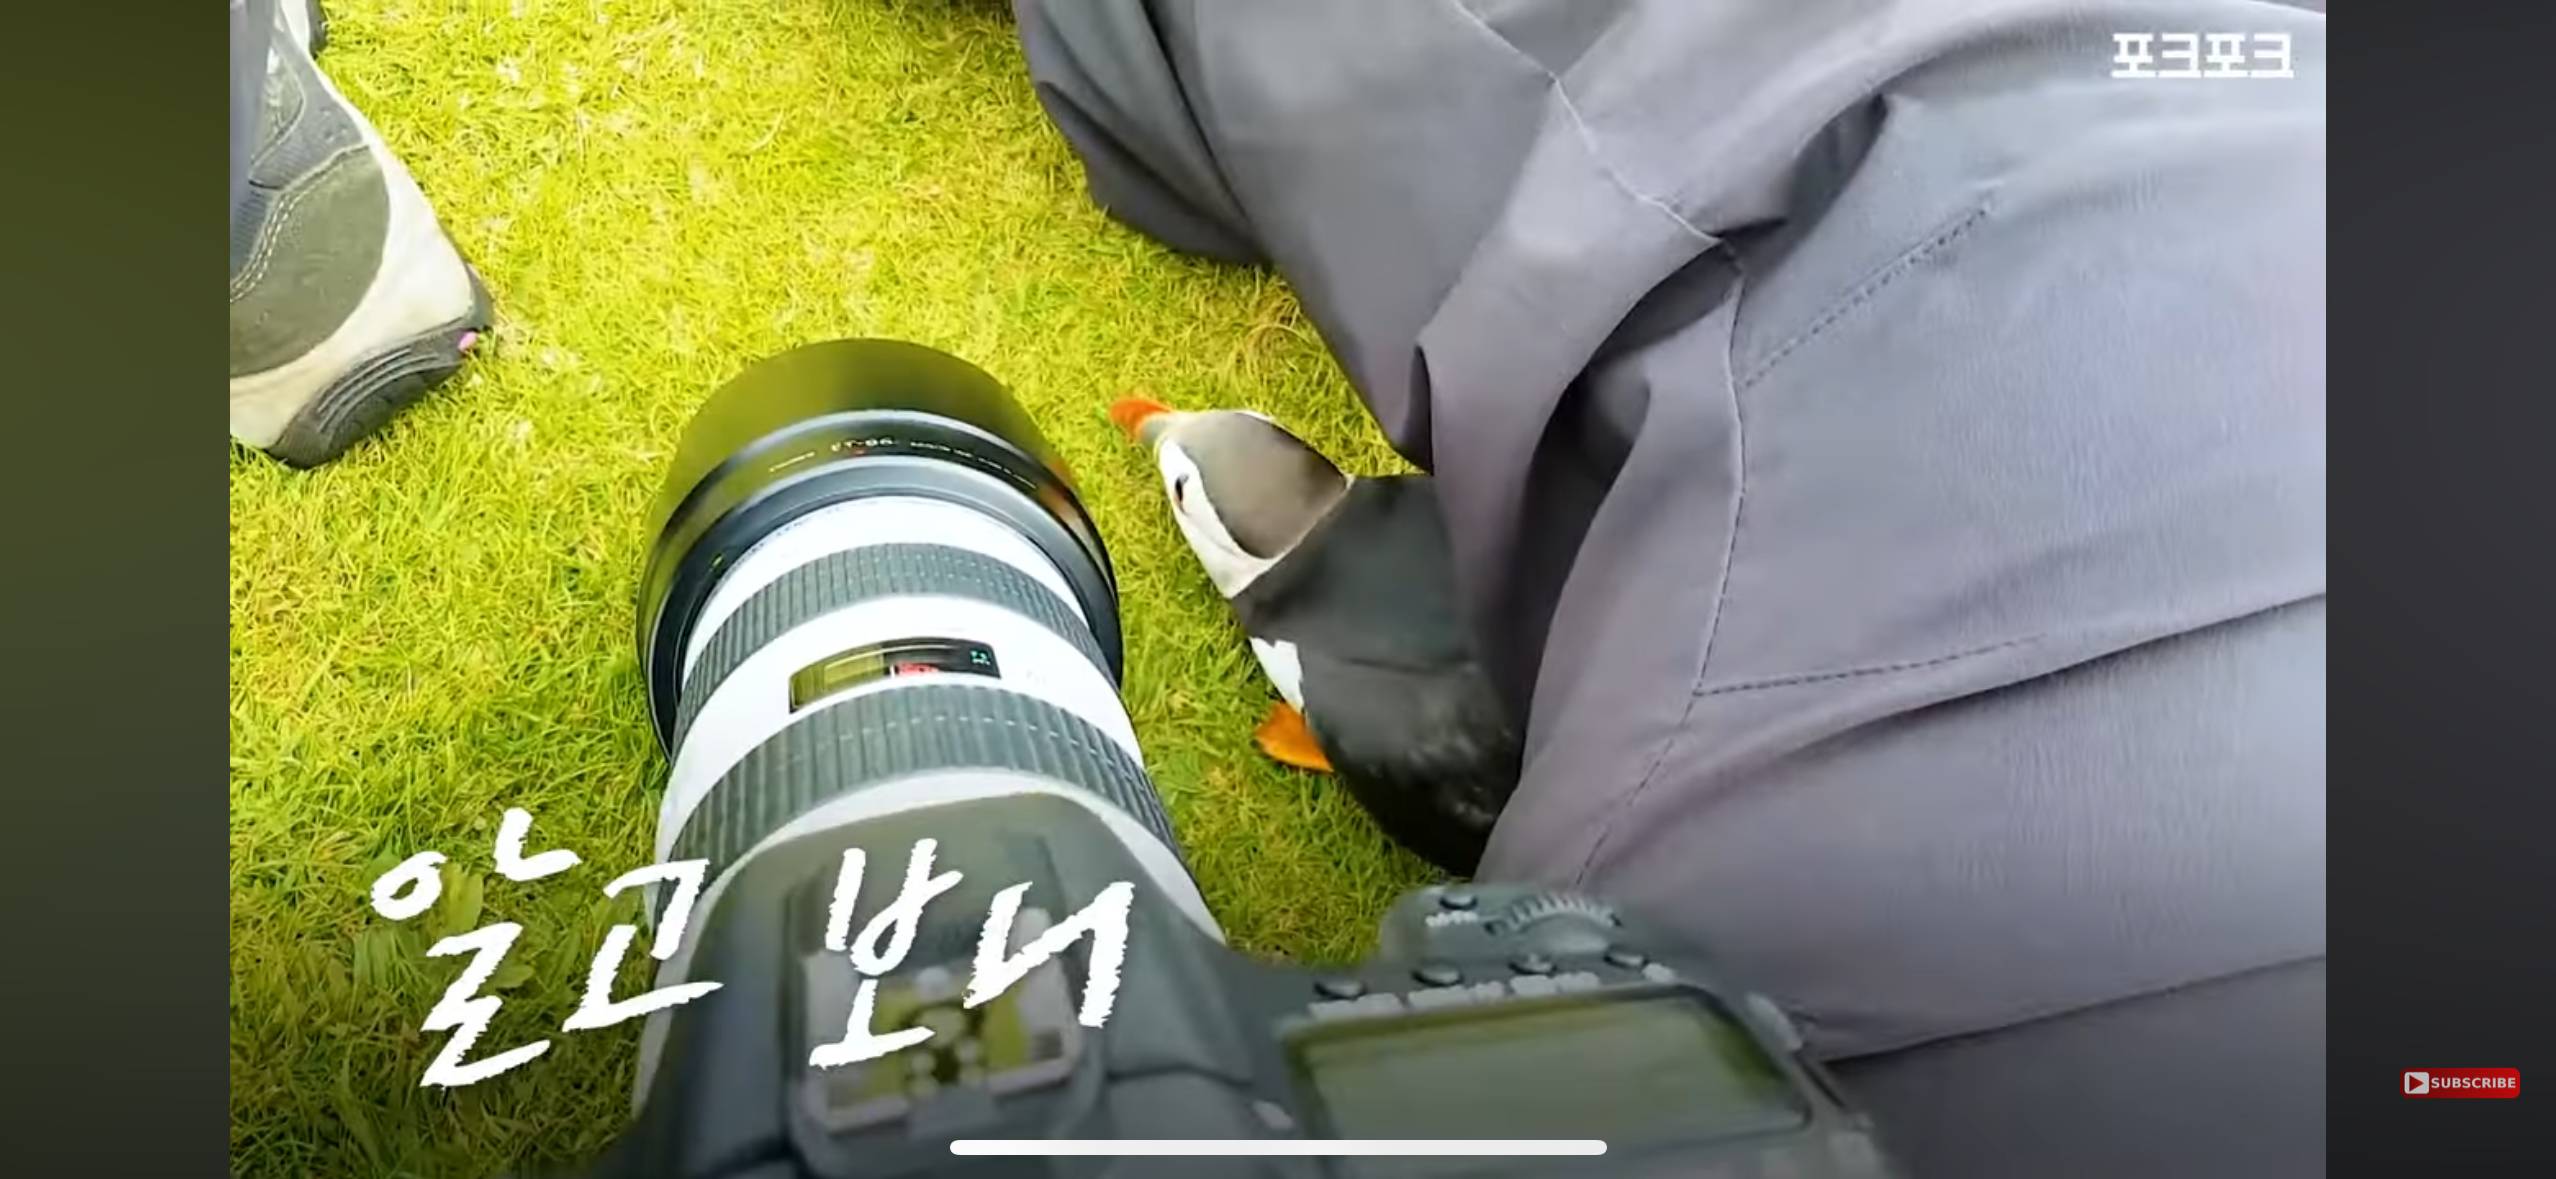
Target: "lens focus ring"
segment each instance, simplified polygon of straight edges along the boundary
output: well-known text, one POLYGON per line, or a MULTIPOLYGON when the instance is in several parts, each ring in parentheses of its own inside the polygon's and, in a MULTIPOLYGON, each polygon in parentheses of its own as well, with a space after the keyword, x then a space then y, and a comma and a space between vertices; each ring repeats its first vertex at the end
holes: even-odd
POLYGON ((855 695, 807 714, 758 745, 716 782, 675 840, 672 859, 708 858, 714 877, 775 831, 824 802, 891 779, 942 770, 985 769, 1020 773, 1080 787, 1128 814, 1178 856, 1171 825, 1141 767, 1113 738, 1085 720, 1039 699, 996 687, 932 683, 894 691, 855 695))
POLYGON ((738 666, 784 632, 832 611, 860 601, 892 596, 945 595, 984 601, 1027 617, 1071 643, 1108 676, 1108 665, 1089 629, 1068 606, 1034 578, 1002 560, 974 551, 939 545, 885 543, 839 551, 797 567, 751 595, 711 636, 682 683, 672 747, 679 749, 704 703, 738 666))

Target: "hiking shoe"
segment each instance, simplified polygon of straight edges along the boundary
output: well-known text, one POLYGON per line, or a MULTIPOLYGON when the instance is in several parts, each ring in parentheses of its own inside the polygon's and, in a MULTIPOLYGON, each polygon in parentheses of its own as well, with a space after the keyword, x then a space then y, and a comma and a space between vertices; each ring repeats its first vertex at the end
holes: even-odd
POLYGON ((278 27, 308 55, 315 57, 325 44, 327 33, 326 15, 319 0, 277 0, 278 27))
POLYGON ((313 0, 279 0, 278 36, 270 51, 263 118, 243 203, 232 211, 230 269, 230 427, 233 438, 298 467, 324 464, 456 371, 492 320, 486 291, 442 230, 420 190, 374 129, 315 66, 308 51, 324 37, 324 23, 313 0))

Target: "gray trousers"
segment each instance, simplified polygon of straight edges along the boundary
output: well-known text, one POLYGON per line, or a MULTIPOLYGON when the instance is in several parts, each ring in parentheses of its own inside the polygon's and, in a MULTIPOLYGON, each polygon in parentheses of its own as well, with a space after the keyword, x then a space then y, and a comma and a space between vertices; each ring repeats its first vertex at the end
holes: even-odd
POLYGON ((1020 0, 1020 28, 1037 92, 1112 215, 1180 249, 1277 268, 1394 444, 1438 479, 1471 621, 1529 731, 1525 779, 1494 834, 1482 875, 1588 888, 1677 927, 1788 1005, 1920 1173, 1954 1175, 2273 1175, 2322 1173, 2324 790, 2324 18, 2240 0, 1825 0, 1760 4, 1659 0, 1301 0, 1261 5, 1180 0, 1020 0), (2116 79, 2116 33, 2241 33, 2242 68, 2292 77, 2116 79))

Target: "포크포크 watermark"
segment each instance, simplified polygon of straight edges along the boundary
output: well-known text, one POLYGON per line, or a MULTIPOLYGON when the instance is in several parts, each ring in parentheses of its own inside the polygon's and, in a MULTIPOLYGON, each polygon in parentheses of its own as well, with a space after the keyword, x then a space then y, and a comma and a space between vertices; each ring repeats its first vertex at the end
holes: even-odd
POLYGON ((2292 36, 2286 32, 2115 32, 2112 78, 2150 80, 2286 79, 2295 77, 2292 36))

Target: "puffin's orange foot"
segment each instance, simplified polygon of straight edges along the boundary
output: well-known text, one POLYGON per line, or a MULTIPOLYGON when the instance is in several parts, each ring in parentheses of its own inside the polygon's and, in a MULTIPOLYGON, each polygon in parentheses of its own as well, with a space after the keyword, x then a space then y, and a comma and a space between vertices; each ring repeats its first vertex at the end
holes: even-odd
POLYGON ((1283 700, 1274 705, 1269 715, 1254 732, 1255 742, 1264 753, 1283 764, 1317 772, 1330 773, 1333 768, 1300 711, 1283 700))

